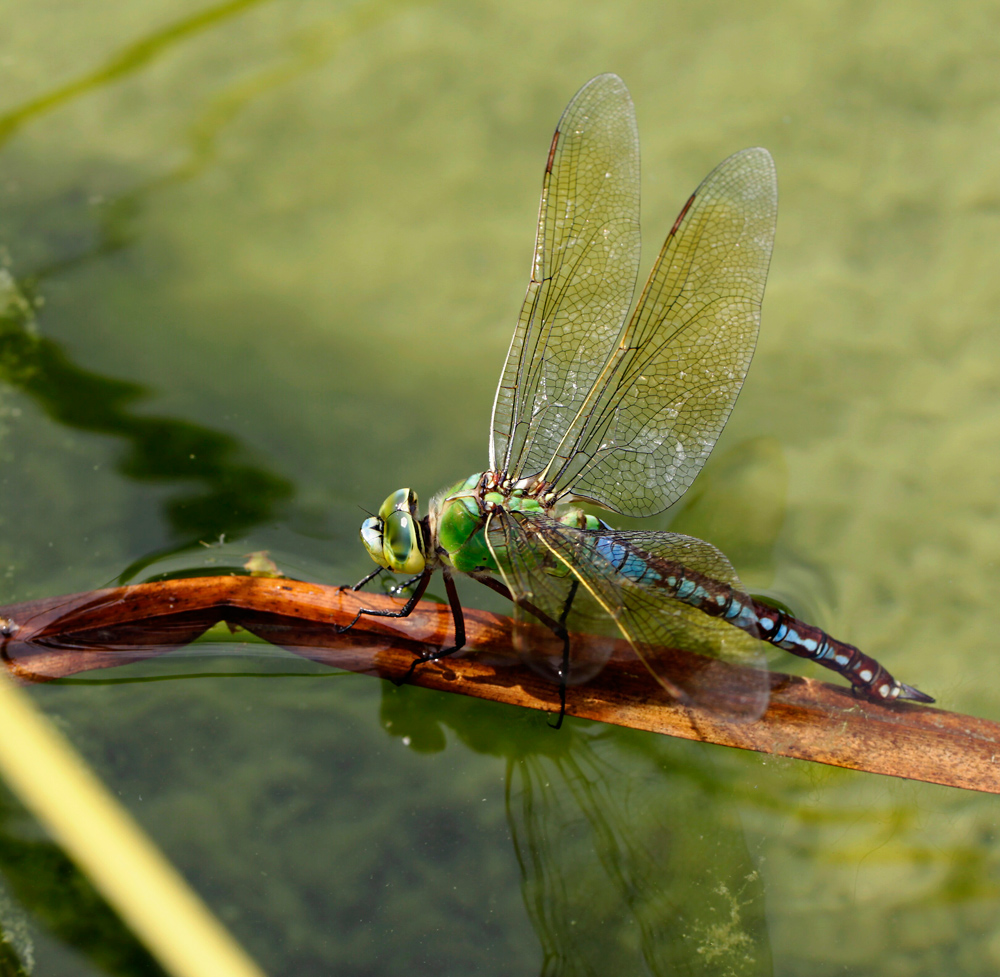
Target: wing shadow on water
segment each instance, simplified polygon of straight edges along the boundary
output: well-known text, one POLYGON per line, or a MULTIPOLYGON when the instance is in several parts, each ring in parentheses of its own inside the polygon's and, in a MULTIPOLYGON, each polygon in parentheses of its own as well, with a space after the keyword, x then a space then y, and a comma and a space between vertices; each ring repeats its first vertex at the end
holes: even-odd
POLYGON ((752 975, 773 973, 762 882, 747 848, 737 812, 721 780, 716 782, 707 753, 697 747, 618 728, 569 721, 558 735, 547 735, 541 720, 497 708, 495 715, 461 697, 435 697, 433 717, 420 706, 420 690, 383 685, 382 720, 387 730, 423 753, 446 747, 445 725, 474 751, 506 758, 506 810, 512 842, 521 871, 523 903, 541 945, 541 977, 578 977, 616 973, 659 975, 752 975))

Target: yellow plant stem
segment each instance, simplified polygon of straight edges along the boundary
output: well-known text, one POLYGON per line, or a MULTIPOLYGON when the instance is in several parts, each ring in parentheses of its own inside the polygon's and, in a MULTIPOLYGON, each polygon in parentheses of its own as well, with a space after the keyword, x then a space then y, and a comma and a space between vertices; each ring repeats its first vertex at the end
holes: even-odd
POLYGON ((148 838, 126 810, 108 792, 82 758, 0 668, 0 775, 30 810, 45 825, 167 971, 175 977, 263 977, 263 972, 246 954, 148 838))

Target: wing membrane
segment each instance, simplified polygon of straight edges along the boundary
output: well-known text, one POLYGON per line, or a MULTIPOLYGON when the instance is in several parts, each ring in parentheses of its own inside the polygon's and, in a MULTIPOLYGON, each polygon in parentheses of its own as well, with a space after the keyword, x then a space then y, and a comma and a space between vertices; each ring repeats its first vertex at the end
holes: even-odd
MULTIPOLYGON (((553 553, 538 541, 535 534, 524 530, 508 510, 495 510, 489 518, 487 538, 506 585, 515 599, 513 644, 522 660, 550 680, 575 685, 587 682, 599 673, 614 650, 615 640, 622 635, 606 610, 553 553), (552 625, 565 625, 568 630, 587 634, 590 639, 585 646, 572 648, 568 672, 563 674, 563 642, 552 630, 552 625), (540 612, 544 619, 531 612, 540 612), (602 636, 612 640, 601 641, 602 636)), ((540 517, 558 527, 557 522, 540 517)))
MULTIPOLYGON (((769 690, 762 644, 743 631, 667 595, 651 575, 644 580, 633 579, 620 571, 622 553, 646 560, 680 566, 741 589, 734 570, 724 555, 705 541, 670 533, 575 529, 538 513, 495 511, 488 524, 487 536, 510 591, 522 605, 526 601, 557 622, 564 615, 568 581, 576 580, 584 598, 600 606, 659 683, 676 698, 742 719, 757 719, 766 706, 769 690), (743 667, 738 673, 712 666, 712 658, 743 667), (701 659, 671 654, 671 648, 698 654, 701 659)), ((594 661, 582 664, 584 678, 572 680, 584 680, 594 674, 594 661)))
POLYGON ((777 195, 773 160, 764 148, 740 151, 722 162, 695 191, 669 234, 616 353, 599 376, 577 414, 566 427, 542 477, 561 495, 586 499, 627 515, 646 516, 660 511, 679 499, 702 467, 732 410, 753 356, 776 219, 777 195))
POLYGON ((639 149, 633 105, 623 81, 612 73, 593 78, 573 98, 559 122, 546 167, 531 278, 519 320, 500 379, 493 410, 490 469, 528 475, 540 472, 549 462, 617 342, 633 297, 639 262, 639 149))

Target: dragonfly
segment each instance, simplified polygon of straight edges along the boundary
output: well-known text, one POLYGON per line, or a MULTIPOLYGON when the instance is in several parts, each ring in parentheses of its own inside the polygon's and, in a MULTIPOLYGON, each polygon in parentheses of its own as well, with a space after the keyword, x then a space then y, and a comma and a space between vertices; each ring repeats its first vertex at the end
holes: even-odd
POLYGON ((547 156, 530 282, 494 399, 488 470, 471 475, 435 496, 423 517, 412 489, 398 489, 361 525, 361 540, 378 567, 353 587, 356 591, 386 570, 410 578, 393 592, 409 596, 398 610, 361 609, 351 626, 363 615, 406 617, 422 597, 434 572, 441 571, 454 622, 454 644, 418 656, 413 666, 457 652, 465 646, 465 626, 454 577, 467 574, 514 602, 514 643, 531 664, 559 683, 562 723, 567 686, 590 679, 603 665, 613 640, 584 656, 575 653, 572 634, 587 631, 625 639, 659 685, 679 703, 712 707, 712 668, 679 676, 662 649, 685 648, 713 661, 741 665, 742 694, 725 709, 750 720, 764 712, 769 692, 762 641, 840 672, 856 693, 874 700, 933 702, 930 696, 900 681, 862 651, 745 592, 728 558, 706 541, 665 531, 623 531, 580 507, 580 503, 632 517, 654 516, 679 500, 706 462, 736 402, 754 351, 776 224, 777 188, 773 159, 765 148, 747 148, 720 162, 682 206, 633 310, 640 254, 638 133, 631 95, 618 75, 602 73, 578 90, 558 122, 547 156))

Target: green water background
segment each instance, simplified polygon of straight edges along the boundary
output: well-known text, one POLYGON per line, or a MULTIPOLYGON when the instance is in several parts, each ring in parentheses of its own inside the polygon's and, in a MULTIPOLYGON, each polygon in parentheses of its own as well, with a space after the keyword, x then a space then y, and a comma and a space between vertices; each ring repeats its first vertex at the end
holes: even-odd
MULTIPOLYGON (((1000 11, 989 3, 430 3, 148 2, 8 6, 0 55, 0 312, 0 602, 96 588, 151 555, 227 535, 218 556, 268 549, 289 568, 328 582, 352 581, 368 570, 356 526, 396 486, 411 485, 422 497, 485 465, 490 404, 526 279, 543 162, 557 116, 577 87, 598 71, 618 71, 634 93, 642 142, 644 240, 648 263, 687 194, 718 160, 744 145, 767 145, 779 168, 779 224, 756 359, 720 446, 678 522, 722 546, 751 584, 781 596, 836 636, 854 642, 951 709, 998 718, 1000 678, 995 651, 1000 485, 1000 11)), ((538 716, 346 676, 269 674, 289 667, 255 660, 216 667, 192 662, 174 671, 254 671, 265 677, 41 687, 34 694, 270 974, 520 973, 993 974, 1000 965, 1000 847, 996 799, 579 724, 553 735, 538 716)), ((0 921, 43 975, 156 972, 90 896, 34 825, 8 799, 0 810, 0 921)), ((159 663, 120 674, 157 676, 159 663)))

